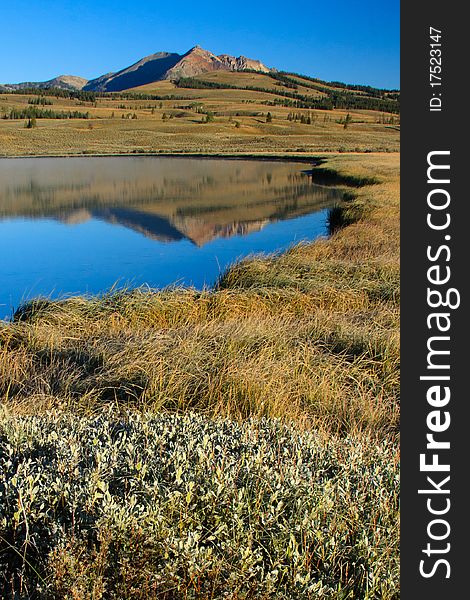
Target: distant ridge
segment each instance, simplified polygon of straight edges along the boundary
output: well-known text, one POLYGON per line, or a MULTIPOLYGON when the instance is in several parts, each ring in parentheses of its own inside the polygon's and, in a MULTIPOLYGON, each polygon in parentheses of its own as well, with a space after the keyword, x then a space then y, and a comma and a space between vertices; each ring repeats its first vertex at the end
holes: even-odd
POLYGON ((63 89, 106 92, 121 91, 163 80, 174 80, 184 77, 193 77, 205 73, 219 70, 230 71, 237 71, 252 70, 266 73, 272 71, 260 61, 242 56, 236 57, 226 54, 217 55, 196 45, 183 55, 167 52, 158 52, 145 57, 133 64, 117 72, 107 73, 91 80, 76 76, 62 75, 44 82, 25 82, 14 84, 4 84, 1 88, 14 90, 32 88, 42 89, 55 87, 63 89))
POLYGON ((24 82, 16 84, 5 84, 1 87, 14 90, 19 89, 35 88, 39 89, 56 88, 74 90, 81 90, 88 83, 87 79, 78 76, 66 75, 61 75, 43 82, 24 82))

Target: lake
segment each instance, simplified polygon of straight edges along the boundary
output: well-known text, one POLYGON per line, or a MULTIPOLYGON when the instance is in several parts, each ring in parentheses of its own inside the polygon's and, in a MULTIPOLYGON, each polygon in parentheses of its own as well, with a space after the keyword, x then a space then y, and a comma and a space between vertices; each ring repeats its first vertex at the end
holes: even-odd
POLYGON ((201 288, 214 285, 219 275, 233 262, 254 253, 268 253, 286 249, 294 243, 326 235, 328 209, 342 199, 342 192, 334 188, 315 185, 307 165, 292 162, 154 157, 79 157, 71 158, 0 159, 0 318, 8 318, 21 302, 41 295, 51 297, 74 294, 96 294, 108 290, 113 286, 136 286, 147 284, 155 289, 175 284, 201 288))

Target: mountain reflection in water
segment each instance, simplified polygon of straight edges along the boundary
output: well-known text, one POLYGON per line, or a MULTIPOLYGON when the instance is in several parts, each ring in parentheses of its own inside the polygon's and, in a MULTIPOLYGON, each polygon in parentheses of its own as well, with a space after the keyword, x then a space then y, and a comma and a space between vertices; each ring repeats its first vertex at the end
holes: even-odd
POLYGON ((331 205, 342 197, 338 190, 313 185, 310 176, 297 164, 280 162, 175 158, 118 158, 32 159, 2 161, 0 172, 0 219, 6 217, 53 218, 67 224, 76 224, 95 219, 125 226, 150 238, 165 242, 187 239, 200 246, 215 238, 242 235, 259 230, 270 222, 301 216, 331 205))
POLYGON ((305 165, 273 161, 147 157, 128 157, 84 158, 0 159, 0 319, 6 317, 22 301, 40 295, 56 297, 65 294, 102 293, 114 285, 147 285, 159 288, 177 283, 201 288, 214 284, 218 276, 234 261, 254 253, 267 253, 286 249, 293 243, 327 234, 327 209, 342 199, 342 192, 334 188, 315 185, 305 165))

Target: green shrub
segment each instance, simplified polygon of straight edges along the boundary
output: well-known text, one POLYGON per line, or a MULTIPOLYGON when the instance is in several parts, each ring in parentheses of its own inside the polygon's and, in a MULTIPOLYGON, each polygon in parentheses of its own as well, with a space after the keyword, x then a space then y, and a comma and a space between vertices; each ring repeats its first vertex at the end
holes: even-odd
POLYGON ((130 414, 125 418, 110 413, 95 419, 67 417, 0 418, 0 593, 2 598, 222 598, 226 592, 232 598, 398 598, 398 473, 395 448, 390 442, 378 443, 352 437, 323 439, 312 431, 300 432, 275 420, 246 421, 212 420, 199 415, 145 416, 130 414))

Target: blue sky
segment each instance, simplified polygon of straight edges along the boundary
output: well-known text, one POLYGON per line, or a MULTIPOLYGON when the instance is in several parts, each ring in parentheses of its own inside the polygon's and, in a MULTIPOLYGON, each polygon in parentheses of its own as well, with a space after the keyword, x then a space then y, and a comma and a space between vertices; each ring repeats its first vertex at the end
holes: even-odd
POLYGON ((207 2, 203 0, 181 0, 175 3, 146 0, 43 0, 22 11, 10 1, 2 7, 0 83, 45 80, 61 74, 79 75, 88 78, 124 68, 144 56, 161 50, 182 53, 197 44, 215 53, 242 54, 283 70, 299 72, 323 79, 393 88, 399 87, 399 0, 345 0, 281 2, 260 0, 229 2, 207 2))

